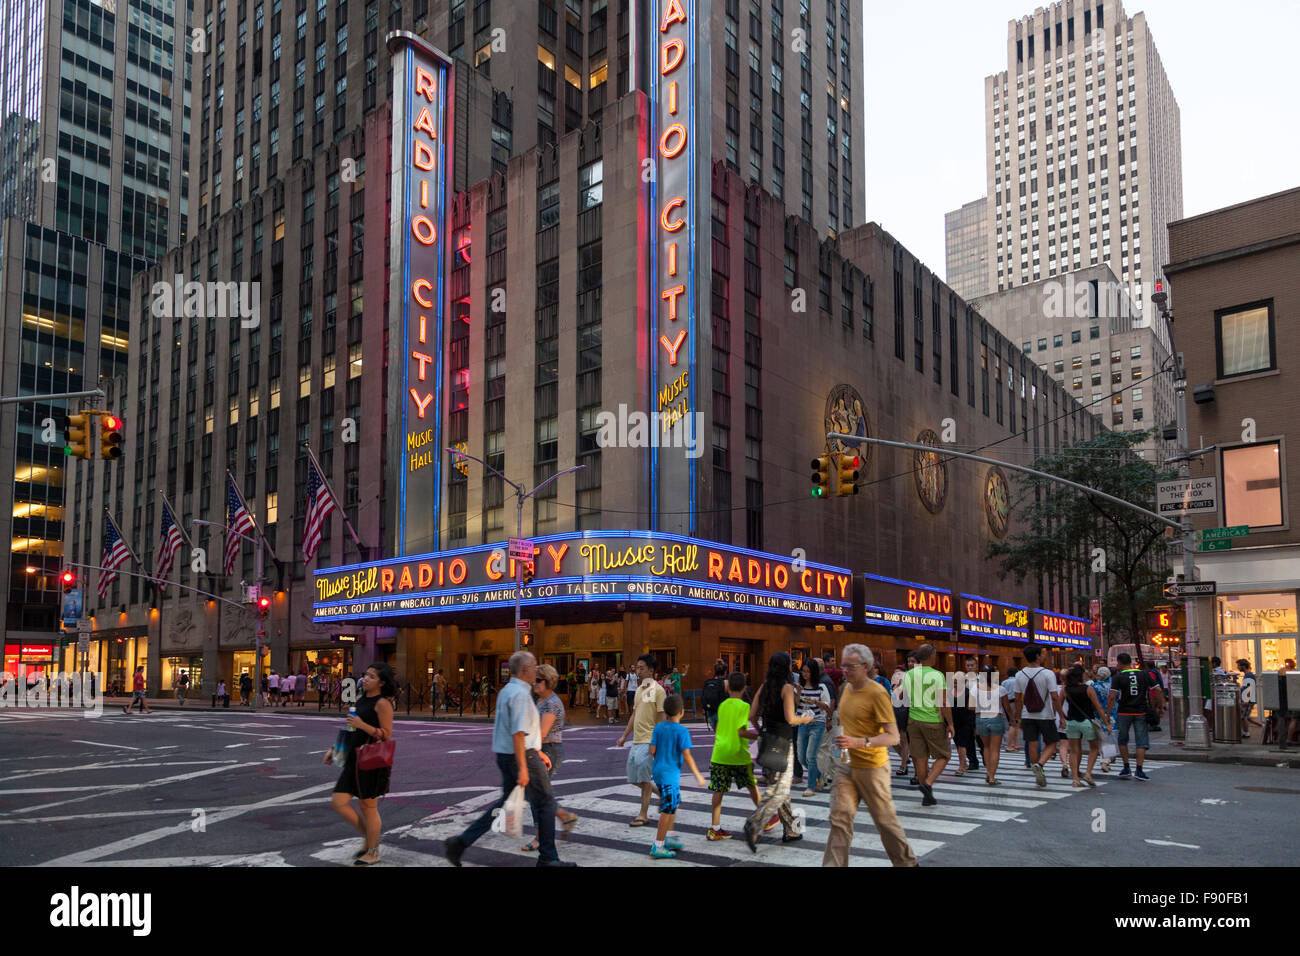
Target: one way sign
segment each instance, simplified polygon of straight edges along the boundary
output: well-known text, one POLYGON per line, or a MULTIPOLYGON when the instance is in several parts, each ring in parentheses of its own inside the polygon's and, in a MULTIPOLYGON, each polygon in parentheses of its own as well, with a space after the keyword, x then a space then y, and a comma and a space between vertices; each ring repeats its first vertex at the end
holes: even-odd
POLYGON ((1215 581, 1166 585, 1163 590, 1165 598, 1179 598, 1203 596, 1214 596, 1217 592, 1215 581))

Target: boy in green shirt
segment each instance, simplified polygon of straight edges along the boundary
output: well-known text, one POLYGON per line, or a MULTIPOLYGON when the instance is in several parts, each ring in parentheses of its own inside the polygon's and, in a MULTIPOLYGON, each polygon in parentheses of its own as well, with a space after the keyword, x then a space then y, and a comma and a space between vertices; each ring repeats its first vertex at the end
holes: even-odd
POLYGON ((708 840, 713 841, 730 838, 732 833, 720 828, 722 798, 733 786, 747 789, 756 808, 759 804, 760 797, 753 771, 748 741, 758 737, 756 732, 749 729, 750 705, 742 699, 747 684, 744 673, 735 672, 727 678, 728 698, 718 706, 715 742, 711 757, 709 789, 712 793, 712 823, 707 835, 708 840))

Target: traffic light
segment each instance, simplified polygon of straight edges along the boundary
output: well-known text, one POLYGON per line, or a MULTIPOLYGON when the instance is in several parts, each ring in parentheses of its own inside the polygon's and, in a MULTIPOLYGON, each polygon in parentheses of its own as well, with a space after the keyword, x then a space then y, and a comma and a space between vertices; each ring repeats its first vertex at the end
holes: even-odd
POLYGON ((838 479, 837 496, 848 496, 857 495, 859 490, 857 484, 861 460, 858 455, 842 454, 838 460, 838 479))
POLYGON ((61 576, 62 587, 65 594, 71 593, 75 586, 76 580, 75 573, 70 570, 65 570, 61 576))
POLYGON ((65 456, 92 460, 92 455, 90 445, 90 430, 89 415, 82 413, 64 416, 64 424, 66 432, 67 440, 64 450, 65 456))
POLYGON ((520 640, 521 644, 521 648, 528 648, 532 646, 534 642, 533 634, 529 632, 524 632, 521 636, 520 640))
POLYGON ((110 414, 104 414, 100 420, 100 459, 105 460, 115 460, 121 457, 121 444, 123 440, 120 431, 122 427, 122 420, 110 414))
POLYGON ((829 493, 830 471, 830 455, 823 455, 811 460, 812 471, 811 480, 811 494, 815 499, 824 497, 829 493))
POLYGON ((257 609, 259 616, 265 617, 269 614, 269 610, 272 602, 270 596, 266 595, 262 595, 258 598, 257 605, 257 609))
POLYGON ((529 561, 522 564, 521 573, 521 584, 526 585, 531 584, 535 576, 535 562, 529 561))

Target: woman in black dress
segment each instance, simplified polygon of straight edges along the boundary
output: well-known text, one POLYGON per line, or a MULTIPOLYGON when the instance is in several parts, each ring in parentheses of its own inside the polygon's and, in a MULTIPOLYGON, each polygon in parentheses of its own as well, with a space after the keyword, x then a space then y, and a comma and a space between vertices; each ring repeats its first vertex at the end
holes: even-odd
POLYGON ((378 810, 378 798, 388 793, 391 769, 387 767, 374 770, 358 770, 356 763, 357 749, 368 743, 392 738, 394 706, 397 686, 393 672, 387 663, 377 663, 367 669, 361 681, 363 696, 355 702, 356 714, 348 717, 347 721, 350 728, 345 763, 333 793, 332 808, 366 839, 354 859, 354 865, 372 865, 378 862, 381 819, 378 810), (353 808, 351 801, 354 796, 359 800, 360 814, 353 808))

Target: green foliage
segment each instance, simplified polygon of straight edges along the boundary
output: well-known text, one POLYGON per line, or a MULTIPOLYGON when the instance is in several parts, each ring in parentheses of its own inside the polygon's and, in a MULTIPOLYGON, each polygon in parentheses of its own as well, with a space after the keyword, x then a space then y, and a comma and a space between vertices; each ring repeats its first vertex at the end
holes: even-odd
MULTIPOLYGON (((1018 582, 1051 574, 1068 575, 1072 562, 1085 573, 1090 593, 1103 593, 1102 611, 1110 644, 1137 640, 1142 612, 1161 602, 1162 588, 1169 573, 1164 523, 1073 488, 1021 473, 1013 473, 1013 507, 1023 532, 990 544, 986 557, 1001 560, 1000 577, 1014 576, 1018 582), (1104 551, 1105 573, 1093 573, 1094 548, 1104 551)), ((1110 432, 1038 458, 1030 467, 1092 488, 1154 512, 1156 483, 1178 477, 1173 469, 1161 469, 1137 455, 1134 448, 1149 440, 1153 432, 1110 432)), ((1070 609, 1076 613, 1086 613, 1086 607, 1070 609)))

